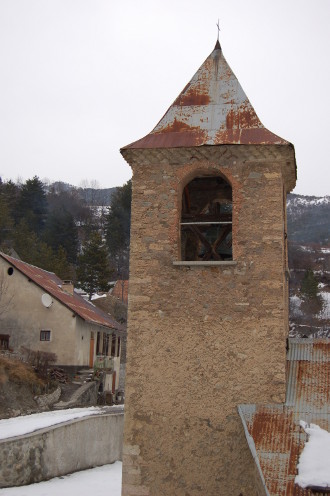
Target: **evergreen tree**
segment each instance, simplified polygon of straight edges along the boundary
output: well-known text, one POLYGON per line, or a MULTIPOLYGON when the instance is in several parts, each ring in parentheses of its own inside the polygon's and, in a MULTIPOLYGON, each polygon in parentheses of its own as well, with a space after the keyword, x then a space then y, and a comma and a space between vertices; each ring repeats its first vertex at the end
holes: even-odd
POLYGON ((98 291, 108 291, 109 287, 109 280, 111 276, 111 271, 109 265, 107 250, 99 233, 94 232, 84 247, 82 253, 78 256, 77 273, 77 278, 80 285, 88 294, 90 301, 93 294, 98 291))
POLYGON ((14 234, 13 246, 15 250, 19 255, 21 259, 28 263, 48 271, 56 273, 61 279, 73 279, 74 271, 72 267, 68 262, 65 250, 61 247, 56 251, 38 238, 35 233, 30 230, 26 222, 23 219, 17 227, 14 234))
POLYGON ((20 258, 26 262, 31 264, 36 265, 36 261, 38 249, 38 239, 35 233, 30 230, 28 225, 25 220, 21 220, 15 228, 13 239, 13 246, 15 250, 18 254, 20 258))
POLYGON ((73 217, 69 211, 64 208, 60 208, 55 210, 48 216, 43 237, 43 240, 56 252, 62 247, 65 251, 69 262, 74 264, 77 260, 78 244, 78 231, 73 217))
POLYGON ((128 276, 129 253, 130 233, 131 211, 131 206, 132 188, 131 181, 128 181, 124 186, 117 188, 116 192, 112 195, 110 208, 106 224, 106 239, 110 254, 111 260, 116 264, 118 273, 122 278, 128 276))
POLYGON ((16 217, 17 223, 24 218, 29 228, 38 235, 40 235, 44 227, 47 215, 47 210, 48 208, 46 195, 43 184, 37 176, 33 176, 35 178, 27 180, 25 184, 22 186, 17 204, 16 217))
POLYGON ((318 283, 315 277, 313 270, 309 269, 305 271, 305 273, 301 285, 301 293, 303 298, 303 302, 301 308, 305 314, 310 316, 310 318, 315 315, 322 311, 323 305, 324 303, 322 297, 318 293, 318 283))
POLYGON ((316 278, 315 278, 313 270, 309 269, 307 270, 306 270, 302 281, 301 288, 301 292, 304 297, 308 299, 317 298, 318 294, 318 284, 316 278))
POLYGON ((4 202, 7 206, 9 214, 13 220, 15 216, 17 209, 17 204, 20 193, 20 188, 10 180, 9 181, 1 184, 0 189, 0 195, 4 202))
POLYGON ((52 271, 59 277, 63 280, 74 280, 75 278, 74 268, 68 261, 66 252, 64 248, 60 246, 53 258, 54 261, 52 267, 52 271))
POLYGON ((12 241, 14 225, 14 214, 17 200, 18 192, 18 188, 15 184, 10 181, 4 184, 1 180, 0 185, 0 244, 3 245, 10 246, 12 241))
POLYGON ((10 210, 8 206, 4 197, 0 194, 0 245, 6 241, 10 240, 12 235, 13 227, 14 223, 12 218, 10 214, 10 210))

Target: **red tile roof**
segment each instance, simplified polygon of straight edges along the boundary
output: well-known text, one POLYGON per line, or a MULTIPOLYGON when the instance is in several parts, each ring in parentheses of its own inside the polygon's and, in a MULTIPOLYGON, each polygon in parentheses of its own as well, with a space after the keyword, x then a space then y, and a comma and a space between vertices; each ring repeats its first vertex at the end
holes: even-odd
POLYGON ((318 425, 323 429, 330 430, 330 405, 329 401, 330 381, 330 339, 294 339, 289 341, 290 345, 287 360, 287 375, 288 379, 286 404, 282 405, 240 405, 239 409, 251 451, 256 457, 270 496, 315 496, 320 493, 307 489, 303 489, 294 483, 299 458, 308 437, 299 424, 300 419, 318 425))
POLYGON ((71 294, 62 289, 63 281, 53 273, 44 270, 21 261, 0 252, 1 259, 2 258, 53 297, 60 302, 85 321, 106 327, 110 329, 118 330, 122 330, 122 326, 109 315, 91 304, 75 293, 71 294))

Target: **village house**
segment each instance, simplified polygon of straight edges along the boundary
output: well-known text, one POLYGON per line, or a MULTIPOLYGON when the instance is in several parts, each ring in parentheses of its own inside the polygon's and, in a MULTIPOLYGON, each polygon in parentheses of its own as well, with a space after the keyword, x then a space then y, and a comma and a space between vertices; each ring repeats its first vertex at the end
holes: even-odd
POLYGON ((111 381, 113 390, 118 390, 122 331, 122 326, 110 316, 84 299, 75 292, 71 281, 63 281, 54 274, 28 264, 0 252, 1 303, 3 310, 0 322, 0 331, 1 347, 13 350, 18 350, 22 347, 56 354, 56 365, 72 369, 77 369, 97 365, 111 370, 111 381))

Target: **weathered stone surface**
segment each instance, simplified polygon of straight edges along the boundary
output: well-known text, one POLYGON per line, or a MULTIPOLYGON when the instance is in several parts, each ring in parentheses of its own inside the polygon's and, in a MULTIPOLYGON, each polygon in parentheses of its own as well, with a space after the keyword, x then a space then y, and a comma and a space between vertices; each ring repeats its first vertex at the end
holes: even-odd
POLYGON ((169 495, 248 496, 256 495, 253 464, 236 408, 240 403, 262 403, 285 401, 285 340, 288 330, 288 305, 286 276, 285 206, 286 178, 284 174, 287 151, 284 147, 251 147, 249 159, 248 147, 232 146, 222 150, 205 147, 201 150, 136 150, 127 152, 133 168, 133 188, 127 366, 124 463, 123 468, 123 495, 132 496, 137 494, 155 496, 169 495), (237 265, 195 266, 173 266, 180 256, 180 217, 183 187, 195 177, 208 174, 224 176, 233 188, 233 258, 237 265))
POLYGON ((46 409, 58 401, 61 395, 61 389, 59 385, 52 393, 39 396, 35 396, 35 400, 40 408, 42 409, 46 409))

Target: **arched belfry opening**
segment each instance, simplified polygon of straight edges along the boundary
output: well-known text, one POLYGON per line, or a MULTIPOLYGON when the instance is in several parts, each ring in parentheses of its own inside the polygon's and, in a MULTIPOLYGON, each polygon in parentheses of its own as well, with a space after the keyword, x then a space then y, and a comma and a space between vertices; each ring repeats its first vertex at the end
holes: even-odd
POLYGON ((221 176, 209 176, 207 177, 196 177, 192 180, 184 187, 182 197, 182 205, 180 229, 181 231, 181 261, 223 261, 232 260, 232 189, 229 183, 221 176))

